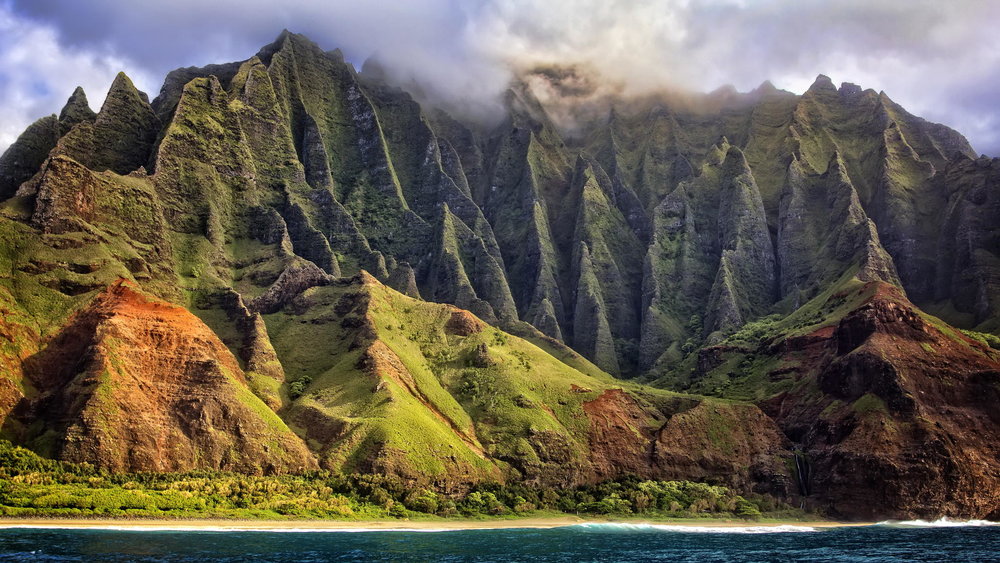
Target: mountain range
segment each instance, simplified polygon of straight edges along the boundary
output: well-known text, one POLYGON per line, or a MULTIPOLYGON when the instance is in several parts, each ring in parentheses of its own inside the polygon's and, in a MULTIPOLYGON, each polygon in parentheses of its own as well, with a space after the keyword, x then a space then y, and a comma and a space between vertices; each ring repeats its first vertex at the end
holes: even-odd
POLYGON ((172 71, 153 101, 119 73, 98 113, 78 88, 60 113, 34 122, 0 159, 0 435, 44 455, 120 471, 180 471, 200 468, 259 473, 301 472, 309 469, 386 474, 448 492, 491 481, 566 486, 630 475, 720 483, 850 518, 951 516, 1000 519, 1000 160, 977 155, 960 133, 912 115, 884 94, 821 77, 801 96, 764 84, 750 92, 602 94, 578 68, 553 66, 522 71, 503 95, 504 118, 489 125, 442 107, 416 87, 399 88, 373 61, 358 71, 337 51, 326 52, 302 36, 286 32, 246 61, 172 71))

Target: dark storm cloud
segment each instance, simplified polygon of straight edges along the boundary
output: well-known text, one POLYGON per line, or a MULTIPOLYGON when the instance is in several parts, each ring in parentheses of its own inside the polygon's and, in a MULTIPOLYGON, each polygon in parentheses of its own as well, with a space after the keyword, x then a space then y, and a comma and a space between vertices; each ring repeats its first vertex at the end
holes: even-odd
MULTIPOLYGON (((745 91, 768 79, 780 87, 801 93, 819 72, 883 91, 918 115, 952 125, 969 136, 977 150, 1000 155, 1000 137, 996 133, 1000 109, 1000 40, 994 26, 1000 19, 1000 2, 985 0, 928 1, 920 0, 863 1, 767 0, 443 0, 383 2, 223 1, 13 0, 5 4, 7 17, 21 26, 49 30, 54 42, 50 56, 72 58, 101 76, 108 64, 120 64, 154 95, 165 72, 178 66, 245 59, 285 28, 308 35, 325 48, 341 47, 348 59, 358 64, 375 52, 396 78, 434 85, 443 99, 488 105, 515 69, 561 61, 599 70, 603 78, 633 92, 668 86, 708 90, 728 82, 745 91)), ((73 89, 68 77, 41 76, 44 86, 61 99, 73 89)), ((0 80, 0 102, 6 108, 12 95, 0 80)), ((5 123, 25 118, 5 113, 5 123)), ((0 38, 0 64, 7 44, 0 38)), ((100 92, 91 92, 93 104, 98 105, 100 92)), ((33 72, 28 64, 13 72, 33 72)), ((17 95, 27 97, 27 85, 17 95)))

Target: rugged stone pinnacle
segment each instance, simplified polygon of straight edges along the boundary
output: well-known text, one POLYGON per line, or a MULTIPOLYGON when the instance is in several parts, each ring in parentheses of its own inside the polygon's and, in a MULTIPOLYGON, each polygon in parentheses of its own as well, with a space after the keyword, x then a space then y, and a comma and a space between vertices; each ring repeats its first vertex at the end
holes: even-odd
POLYGON ((819 74, 813 83, 807 90, 811 92, 815 91, 828 90, 836 91, 837 89, 831 79, 827 76, 823 74, 819 74))
POLYGON ((85 121, 93 121, 97 114, 89 107, 88 99, 82 87, 78 86, 74 91, 61 111, 59 117, 59 122, 67 128, 80 122, 85 121))

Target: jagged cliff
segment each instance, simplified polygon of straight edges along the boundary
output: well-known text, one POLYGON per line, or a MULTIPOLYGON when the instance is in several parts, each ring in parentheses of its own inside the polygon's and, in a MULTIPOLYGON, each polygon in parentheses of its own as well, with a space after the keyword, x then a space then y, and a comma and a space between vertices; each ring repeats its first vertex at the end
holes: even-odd
MULTIPOLYGON (((884 95, 822 77, 801 97, 765 85, 750 93, 668 94, 602 100, 606 111, 557 126, 527 81, 516 81, 505 94, 506 119, 494 127, 474 126, 385 82, 376 64, 359 73, 340 56, 287 31, 247 61, 172 71, 153 102, 120 74, 96 115, 78 88, 61 113, 35 122, 0 159, 0 370, 2 432, 49 454, 117 468, 167 470, 197 466, 279 472, 311 467, 390 473, 450 489, 477 480, 517 479, 547 484, 592 481, 624 474, 709 479, 807 501, 849 516, 956 514, 982 516, 997 511, 997 454, 981 439, 996 432, 996 420, 979 427, 956 414, 997 396, 998 355, 944 323, 988 333, 999 328, 1000 271, 996 225, 1000 160, 977 158, 960 134, 910 115, 884 95), (665 388, 742 399, 735 404, 617 382, 606 374, 643 379, 665 388), (855 500, 875 489, 886 493, 874 512, 855 500), (941 380, 961 391, 925 401, 941 380), (173 395, 215 397, 194 409, 173 395), (939 456, 914 458, 932 442, 945 444, 939 456), (894 399, 898 387, 920 400, 906 407, 894 399), (133 435, 152 416, 159 434, 133 435), (909 331, 895 331, 896 312, 912 320, 909 331), (197 365, 178 361, 177 354, 207 357, 197 365), (186 349, 171 338, 192 331, 186 349), (989 485, 982 493, 968 487, 975 478, 989 485), (143 444, 126 453, 121 442, 143 444)), ((534 73, 558 88, 564 73, 534 73)))

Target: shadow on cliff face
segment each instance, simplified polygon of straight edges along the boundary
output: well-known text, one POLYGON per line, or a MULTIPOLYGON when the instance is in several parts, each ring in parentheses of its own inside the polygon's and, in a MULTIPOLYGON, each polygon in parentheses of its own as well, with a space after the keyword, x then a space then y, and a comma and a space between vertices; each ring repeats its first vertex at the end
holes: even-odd
MULTIPOLYGON (((82 318, 78 323, 60 332, 36 353, 23 360, 22 365, 25 381, 31 389, 41 390, 21 397, 4 421, 0 431, 3 435, 26 445, 43 456, 56 457, 59 452, 58 436, 64 436, 73 405, 66 405, 53 390, 62 390, 80 373, 85 365, 93 359, 94 350, 90 346, 92 340, 85 335, 92 334, 96 328, 97 318, 82 318)), ((78 412, 81 405, 76 405, 78 412)))

